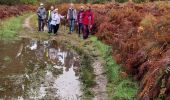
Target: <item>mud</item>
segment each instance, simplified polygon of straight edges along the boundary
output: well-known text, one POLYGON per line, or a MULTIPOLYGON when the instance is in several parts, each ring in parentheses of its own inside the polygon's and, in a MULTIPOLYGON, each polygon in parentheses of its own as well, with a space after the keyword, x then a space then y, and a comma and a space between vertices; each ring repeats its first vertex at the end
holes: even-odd
POLYGON ((82 94, 81 87, 81 83, 79 79, 80 64, 79 57, 74 51, 70 51, 62 46, 61 46, 55 41, 51 40, 43 41, 45 40, 38 41, 40 40, 21 39, 23 40, 14 41, 10 42, 0 41, 0 99, 11 100, 15 99, 19 100, 26 99, 51 99, 70 100, 75 100, 80 99, 80 98, 82 94))

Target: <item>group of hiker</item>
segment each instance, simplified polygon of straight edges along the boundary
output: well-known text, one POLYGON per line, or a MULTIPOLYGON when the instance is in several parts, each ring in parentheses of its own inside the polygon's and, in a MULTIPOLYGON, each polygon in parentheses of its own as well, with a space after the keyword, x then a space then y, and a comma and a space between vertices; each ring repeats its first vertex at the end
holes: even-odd
POLYGON ((43 3, 41 3, 40 6, 37 11, 38 19, 38 31, 44 31, 44 27, 47 21, 48 31, 49 34, 54 33, 54 35, 57 35, 58 30, 60 25, 61 19, 65 19, 66 18, 68 22, 69 28, 69 34, 73 33, 75 29, 75 25, 77 25, 78 29, 78 35, 80 38, 82 34, 83 38, 83 39, 87 39, 90 34, 92 30, 92 28, 94 24, 94 13, 92 11, 90 6, 87 6, 86 8, 83 6, 81 6, 77 14, 77 10, 74 8, 74 4, 71 3, 69 8, 68 9, 67 14, 66 16, 62 16, 58 11, 59 10, 58 8, 54 8, 54 6, 51 6, 51 8, 47 13, 43 3))

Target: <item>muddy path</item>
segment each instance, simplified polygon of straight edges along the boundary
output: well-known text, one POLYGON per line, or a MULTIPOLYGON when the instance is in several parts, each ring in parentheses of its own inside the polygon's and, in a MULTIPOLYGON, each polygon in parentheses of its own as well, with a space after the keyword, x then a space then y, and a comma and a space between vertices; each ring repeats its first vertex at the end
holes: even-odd
POLYGON ((30 15, 32 16, 27 17, 24 21, 22 25, 23 29, 26 31, 31 32, 29 33, 33 32, 33 28, 31 27, 30 22, 31 18, 35 16, 34 15, 30 15))
MULTIPOLYGON (((67 35, 68 31, 66 30, 67 28, 66 26, 62 26, 59 31, 59 35, 55 36, 51 36, 50 35, 49 40, 57 40, 59 42, 63 43, 67 45, 70 45, 74 47, 75 46, 80 49, 83 50, 93 57, 94 61, 92 65, 92 66, 94 70, 95 79, 96 85, 90 90, 92 91, 94 95, 93 100, 107 100, 108 97, 107 96, 106 90, 107 80, 105 73, 104 64, 103 60, 100 59, 104 59, 100 57, 100 53, 99 55, 98 52, 93 44, 91 40, 83 40, 76 35, 78 34, 67 35)), ((34 16, 32 15, 28 17, 27 17, 24 22, 23 27, 24 28, 26 28, 26 30, 31 30, 32 33, 34 29, 35 30, 31 25, 30 22, 31 22, 31 18, 34 16)))

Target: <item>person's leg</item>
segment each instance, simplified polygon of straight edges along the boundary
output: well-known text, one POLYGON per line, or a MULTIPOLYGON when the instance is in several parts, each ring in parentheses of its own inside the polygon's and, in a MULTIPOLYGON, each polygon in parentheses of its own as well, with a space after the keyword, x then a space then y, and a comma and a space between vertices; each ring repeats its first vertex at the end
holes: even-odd
POLYGON ((57 24, 56 27, 56 36, 58 34, 59 24, 57 24))
POLYGON ((82 31, 83 34, 84 30, 84 26, 81 22, 80 32, 80 36, 82 31))
POLYGON ((41 31, 41 21, 42 20, 38 19, 38 31, 41 31))
POLYGON ((48 21, 48 33, 51 33, 52 32, 51 23, 50 25, 51 21, 48 21))
POLYGON ((43 20, 42 21, 42 31, 44 31, 45 22, 47 21, 43 20))
POLYGON ((72 20, 72 32, 74 31, 74 27, 75 23, 74 25, 75 20, 72 20))
POLYGON ((51 33, 54 33, 54 28, 52 24, 51 25, 51 33))
POLYGON ((89 31, 89 25, 87 25, 87 31, 86 38, 88 38, 90 32, 89 31))
POLYGON ((70 20, 70 31, 72 34, 72 20, 70 20))
POLYGON ((52 25, 50 23, 50 33, 52 33, 52 25))
POLYGON ((56 33, 56 25, 53 25, 53 31, 55 35, 56 33))
POLYGON ((81 23, 78 23, 78 34, 80 38, 81 27, 81 23))
POLYGON ((84 30, 83 35, 83 39, 86 39, 87 33, 87 25, 84 25, 84 30))
POLYGON ((71 33, 71 20, 67 21, 69 22, 69 33, 71 33))
POLYGON ((89 28, 89 35, 92 35, 92 26, 90 24, 88 28, 89 28))
POLYGON ((40 23, 40 31, 43 31, 42 27, 43 25, 43 20, 41 18, 40 23))

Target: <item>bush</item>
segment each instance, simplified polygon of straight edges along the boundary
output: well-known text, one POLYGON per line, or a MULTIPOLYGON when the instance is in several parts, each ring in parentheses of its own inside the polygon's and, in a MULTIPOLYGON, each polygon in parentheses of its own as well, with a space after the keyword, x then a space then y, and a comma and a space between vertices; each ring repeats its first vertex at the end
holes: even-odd
POLYGON ((23 4, 36 4, 37 2, 37 0, 21 0, 19 1, 23 4))
POLYGON ((37 0, 0 0, 0 4, 12 5, 21 4, 36 4, 37 2, 37 0))

